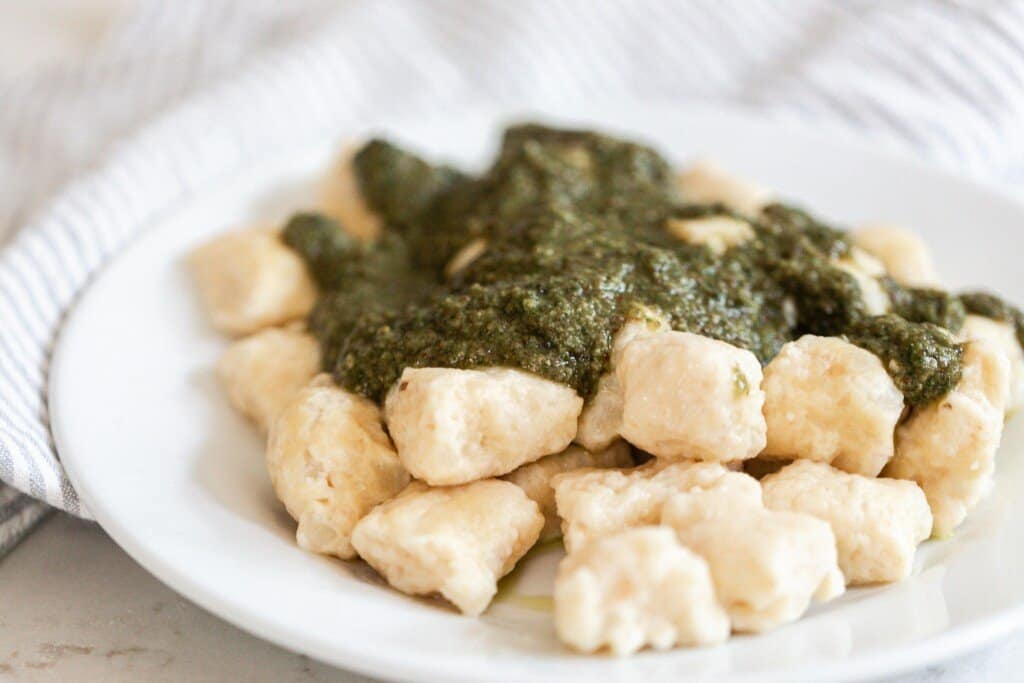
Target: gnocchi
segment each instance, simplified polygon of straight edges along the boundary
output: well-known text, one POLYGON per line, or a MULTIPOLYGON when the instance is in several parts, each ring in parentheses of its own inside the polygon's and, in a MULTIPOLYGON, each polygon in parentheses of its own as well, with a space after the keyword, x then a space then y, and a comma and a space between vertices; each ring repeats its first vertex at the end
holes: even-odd
POLYGON ((594 395, 585 405, 579 418, 577 434, 575 440, 585 448, 592 451, 597 451, 608 447, 620 434, 622 427, 623 402, 621 389, 615 370, 620 361, 624 349, 632 341, 664 332, 670 329, 664 317, 651 310, 638 310, 632 319, 628 320, 614 336, 610 360, 611 370, 601 377, 594 395))
POLYGON ((848 584, 856 585, 899 581, 910 574, 916 547, 931 535, 932 515, 923 491, 914 482, 894 479, 872 478, 847 473, 820 462, 801 460, 761 479, 764 503, 770 509, 808 514, 829 523, 836 538, 839 566, 848 584))
POLYGON ((296 535, 299 546, 311 551, 350 559, 355 556, 351 541, 351 533, 357 522, 376 505, 394 496, 409 483, 409 478, 382 427, 380 409, 368 400, 333 386, 327 376, 321 376, 299 392, 271 426, 266 455, 268 473, 277 496, 298 524, 296 535))
POLYGON ((264 328, 283 324, 301 318, 309 312, 316 298, 316 289, 301 258, 281 241, 277 232, 256 229, 225 234, 203 245, 191 254, 190 261, 200 294, 211 322, 218 330, 233 335, 249 334, 264 328))
POLYGON ((827 523, 805 514, 765 509, 760 499, 749 494, 750 484, 743 484, 745 478, 757 486, 757 482, 746 475, 735 473, 714 488, 677 494, 665 502, 661 522, 675 530, 681 542, 707 561, 715 586, 716 593, 728 613, 733 631, 760 632, 798 619, 806 610, 812 600, 827 601, 844 592, 844 581, 838 566, 835 537, 827 523))
POLYGON ((350 235, 366 242, 371 242, 379 236, 382 230, 381 219, 366 203, 360 190, 359 182, 353 167, 353 152, 349 151, 342 157, 325 177, 320 190, 321 204, 324 212, 338 220, 344 230, 350 235))
POLYGON ((1013 412, 1024 403, 1024 353, 1017 339, 1016 331, 1011 323, 1004 321, 999 321, 977 315, 967 315, 959 336, 966 340, 977 339, 986 340, 995 345, 1008 358, 1010 369, 1010 389, 1007 404, 1007 412, 1013 412))
POLYGON ((671 529, 660 527, 640 527, 601 538, 562 560, 559 566, 554 591, 556 629, 562 641, 583 652, 593 652, 606 646, 616 656, 631 654, 645 646, 664 649, 677 645, 699 646, 720 643, 729 636, 729 619, 717 600, 706 562, 679 543, 671 529))
POLYGON ((593 453, 577 445, 571 445, 563 452, 543 457, 539 460, 522 466, 509 474, 505 475, 503 479, 519 486, 532 500, 536 502, 545 518, 545 525, 541 533, 540 541, 561 537, 561 523, 556 511, 555 494, 551 480, 558 474, 586 468, 623 468, 633 465, 631 449, 627 443, 619 441, 603 450, 593 453))
POLYGON ((265 433, 269 430, 271 423, 299 390, 311 381, 320 368, 320 355, 318 342, 310 335, 297 329, 271 328, 232 343, 224 353, 217 365, 218 376, 231 403, 239 412, 248 417, 265 433))
POLYGON ((466 615, 476 616, 484 611, 497 591, 497 583, 535 543, 544 525, 544 518, 537 506, 518 486, 501 480, 487 479, 455 487, 432 488, 421 482, 414 482, 397 497, 377 507, 357 524, 352 534, 352 543, 360 556, 399 590, 416 595, 439 593, 466 615))
POLYGON ((904 397, 875 355, 839 338, 806 335, 795 341, 787 343, 765 369, 763 387, 765 396, 764 413, 767 424, 767 440, 763 455, 782 458, 802 458, 831 464, 839 469, 868 476, 876 476, 894 454, 894 429, 904 410, 904 397))
POLYGON ((887 312, 890 306, 889 297, 878 278, 885 274, 885 268, 881 261, 865 251, 853 246, 847 256, 834 261, 834 265, 852 277, 856 282, 861 294, 863 306, 868 315, 881 315, 887 312))
POLYGON ((876 224, 863 227, 853 232, 854 242, 862 249, 881 261, 886 272, 894 279, 902 285, 915 287, 938 287, 940 282, 929 249, 922 239, 914 233, 899 227, 885 224, 876 224))
POLYGON ((748 459, 758 454, 765 446, 767 426, 762 411, 765 395, 761 388, 762 372, 759 361, 751 352, 696 334, 671 331, 632 341, 626 345, 616 371, 623 398, 622 436, 632 444, 660 458, 671 460, 693 459, 720 462, 748 459))
MULTIPOLYGON (((723 477, 735 475, 720 464, 653 461, 640 467, 629 469, 582 469, 555 476, 552 481, 558 514, 562 519, 563 541, 568 552, 574 552, 592 539, 608 535, 627 528, 658 523, 664 503, 674 494, 696 488, 710 487, 723 477)), ((750 497, 760 500, 760 491, 756 481, 747 477, 752 484, 747 491, 750 497)))
POLYGON ((896 454, 885 470, 885 476, 916 481, 925 493, 933 515, 933 536, 948 537, 964 519, 969 511, 988 491, 992 484, 995 454, 1001 437, 1010 384, 1010 367, 1005 354, 985 339, 966 343, 962 363, 962 376, 956 387, 939 401, 915 410, 896 431, 896 454))
POLYGON ((521 465, 564 450, 575 437, 577 421, 584 401, 570 388, 519 370, 499 368, 480 370, 464 370, 445 368, 411 368, 405 370, 385 401, 386 421, 402 462, 413 476, 435 486, 459 484, 508 473, 521 465))

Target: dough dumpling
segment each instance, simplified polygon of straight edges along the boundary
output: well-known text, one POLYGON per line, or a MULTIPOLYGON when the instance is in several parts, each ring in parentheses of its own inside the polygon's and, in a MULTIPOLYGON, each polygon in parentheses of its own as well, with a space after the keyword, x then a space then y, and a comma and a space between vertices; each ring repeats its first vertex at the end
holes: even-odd
POLYGON ((358 521, 375 506, 399 493, 410 481, 382 427, 379 408, 372 402, 331 385, 329 377, 321 376, 297 394, 271 426, 266 456, 268 472, 277 496, 298 524, 296 537, 301 548, 350 560, 355 556, 350 540, 351 531, 358 521))
POLYGON ((767 423, 767 443, 764 456, 791 459, 807 459, 831 464, 839 469, 868 476, 876 476, 894 454, 894 429, 904 410, 903 396, 876 355, 839 338, 806 335, 797 340, 785 344, 778 355, 766 366, 762 385, 765 395, 764 413, 767 423))
POLYGON ((555 475, 584 468, 622 468, 631 466, 633 462, 630 445, 620 440, 602 451, 590 452, 577 445, 572 445, 561 453, 546 456, 532 463, 526 464, 502 478, 517 485, 533 500, 537 503, 545 518, 545 526, 541 534, 541 541, 561 537, 561 523, 556 511, 555 494, 551 482, 555 475))
POLYGON ((624 349, 630 343, 635 340, 652 336, 671 329, 664 317, 648 309, 635 311, 635 317, 627 321, 614 337, 610 361, 610 369, 599 381, 596 392, 585 405, 579 419, 575 441, 590 451, 598 451, 608 447, 620 434, 622 426, 623 402, 621 389, 615 370, 619 363, 624 349))
POLYGON ((910 231, 891 225, 878 224, 864 227, 853 232, 853 237, 856 245, 881 261, 888 274, 900 284, 911 287, 936 287, 940 284, 938 276, 929 248, 919 236, 910 231))
POLYGON ((320 354, 318 341, 310 335, 299 330, 283 328, 269 328, 232 343, 222 356, 217 365, 218 376, 232 404, 238 411, 252 420, 264 433, 268 431, 272 422, 299 390, 308 384, 320 369, 320 354))
POLYGON ((854 246, 847 255, 834 261, 834 265, 851 276, 856 282, 860 290, 865 311, 869 315, 883 315, 890 309, 890 299, 879 279, 886 271, 881 261, 865 251, 854 246))
POLYGON ((960 338, 967 340, 978 339, 986 340, 997 346, 1006 356, 1010 364, 1010 392, 1006 411, 1011 414, 1024 403, 1024 353, 1017 339, 1016 331, 1011 323, 971 314, 967 316, 959 334, 960 338))
POLYGON ((268 230, 255 229, 222 235, 201 246, 191 254, 190 261, 200 294, 211 322, 220 331, 234 335, 248 334, 266 327, 281 325, 303 317, 311 310, 316 298, 316 289, 300 256, 282 242, 278 233, 268 230))
POLYGON ((761 479, 765 506, 771 509, 805 513, 829 523, 836 538, 839 564, 847 583, 854 585, 900 581, 910 575, 917 546, 931 535, 932 518, 924 492, 912 481, 882 478, 870 478, 841 471, 823 463, 799 460, 777 472, 761 479))
POLYGON ((659 522, 664 502, 676 494, 694 489, 711 487, 724 477, 743 477, 739 485, 751 500, 760 501, 761 491, 756 481, 749 477, 732 472, 720 464, 684 462, 669 463, 654 461, 640 467, 629 469, 582 469, 558 475, 552 480, 558 513, 562 520, 563 538, 566 549, 570 554, 591 540, 631 527, 655 524, 659 522))
POLYGON ((362 196, 353 163, 354 150, 348 150, 323 179, 321 194, 321 207, 324 212, 337 219, 345 232, 363 241, 372 241, 378 237, 382 229, 380 217, 368 207, 362 196))
POLYGON ((752 353, 723 342, 692 333, 669 331, 632 341, 623 349, 616 373, 623 399, 622 436, 640 449, 666 460, 693 459, 718 462, 743 460, 756 456, 765 447, 766 423, 762 411, 764 399, 761 364, 752 353))
POLYGON ((933 535, 940 537, 950 536, 967 514, 992 488, 995 456, 1002 436, 1004 414, 1009 394, 1010 364, 998 347, 985 340, 976 340, 966 344, 962 360, 962 376, 956 387, 941 399, 915 410, 896 431, 896 454, 885 470, 885 476, 916 481, 924 491, 933 514, 933 535))
POLYGON ((475 616, 483 612, 496 594, 498 582, 535 543, 544 524, 544 518, 537 506, 520 488, 508 482, 491 479, 453 487, 431 488, 421 482, 414 482, 396 498, 377 507, 356 526, 351 539, 360 556, 400 591, 414 595, 440 594, 465 614, 475 616))
POLYGON ((517 369, 499 368, 472 370, 445 368, 407 368, 388 395, 385 404, 386 421, 402 462, 413 476, 435 486, 458 484, 507 473, 526 463, 565 449, 574 438, 583 401, 572 388, 517 369))
POLYGON ((808 515, 765 509, 759 499, 752 499, 739 478, 756 481, 746 475, 735 473, 710 490, 696 490, 675 495, 664 504, 662 524, 673 527, 682 543, 707 561, 715 586, 716 594, 728 612, 734 632, 759 632, 794 621, 804 614, 812 599, 824 602, 844 592, 844 580, 838 566, 835 537, 827 523, 808 515))
POLYGON ((614 655, 629 655, 645 646, 663 650, 675 645, 696 646, 723 642, 729 636, 729 619, 717 600, 706 562, 679 543, 673 531, 662 527, 644 527, 628 530, 598 540, 562 560, 557 575, 554 594, 556 631, 562 641, 581 652, 594 652, 606 646, 614 655))

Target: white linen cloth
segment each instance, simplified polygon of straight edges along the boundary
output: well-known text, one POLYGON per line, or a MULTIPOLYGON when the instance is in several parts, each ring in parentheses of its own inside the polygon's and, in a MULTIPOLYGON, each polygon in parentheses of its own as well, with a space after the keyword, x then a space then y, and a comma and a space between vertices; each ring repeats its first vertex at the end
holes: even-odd
POLYGON ((75 64, 0 83, 0 238, 8 242, 0 255, 0 478, 0 496, 0 556, 50 505, 88 518, 60 463, 49 430, 45 390, 49 355, 63 316, 97 268, 156 216, 187 196, 255 159, 349 126, 371 124, 378 117, 438 115, 483 103, 520 109, 572 100, 622 98, 726 101, 756 108, 766 116, 842 128, 910 151, 961 173, 1008 185, 1024 177, 1024 3, 1007 1, 871 0, 701 0, 687 1, 527 0, 522 2, 442 0, 356 2, 249 0, 143 0, 116 24, 96 50, 75 64))

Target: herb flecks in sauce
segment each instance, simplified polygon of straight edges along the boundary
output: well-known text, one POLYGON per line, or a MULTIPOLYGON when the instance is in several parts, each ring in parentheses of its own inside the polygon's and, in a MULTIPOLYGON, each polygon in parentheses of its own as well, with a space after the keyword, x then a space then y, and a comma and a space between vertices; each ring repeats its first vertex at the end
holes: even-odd
POLYGON ((930 323, 959 325, 956 305, 930 295, 911 293, 900 307, 912 320, 895 316, 867 317, 857 281, 833 263, 851 250, 846 234, 789 205, 772 204, 758 216, 739 216, 719 205, 682 204, 668 163, 650 147, 594 133, 525 125, 508 129, 495 164, 478 178, 433 165, 386 142, 373 140, 356 155, 355 170, 368 204, 382 217, 385 228, 379 243, 367 246, 346 237, 337 223, 319 216, 297 215, 286 228, 284 239, 304 257, 323 293, 310 319, 310 328, 322 343, 325 365, 343 386, 380 401, 405 367, 448 367, 513 366, 571 385, 588 397, 607 368, 613 335, 636 310, 658 310, 675 329, 706 335, 748 349, 767 363, 785 342, 804 334, 841 335, 879 355, 910 403, 919 405, 938 397, 959 378, 960 346, 930 323), (724 215, 749 222, 756 237, 715 257, 705 246, 682 243, 666 230, 668 220, 724 215), (465 245, 485 238, 484 253, 451 277, 445 278, 445 265, 465 245))
POLYGON ((884 367, 904 394, 909 404, 922 405, 940 398, 950 391, 960 379, 963 348, 949 331, 931 323, 911 324, 894 313, 861 319, 845 331, 845 336, 853 343, 872 352, 880 358, 884 367))
POLYGON ((909 321, 919 323, 932 323, 953 332, 959 331, 963 325, 967 312, 965 307, 959 297, 940 289, 904 287, 888 276, 881 278, 882 285, 890 299, 892 312, 909 321))

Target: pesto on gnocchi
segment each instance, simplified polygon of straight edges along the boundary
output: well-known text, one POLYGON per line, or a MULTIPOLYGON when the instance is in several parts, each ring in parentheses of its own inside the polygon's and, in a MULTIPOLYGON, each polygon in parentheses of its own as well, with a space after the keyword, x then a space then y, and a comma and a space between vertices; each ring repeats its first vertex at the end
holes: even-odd
POLYGON ((265 465, 275 495, 296 523, 296 543, 311 552, 369 564, 392 588, 410 595, 439 596, 464 615, 479 616, 496 600, 501 581, 538 543, 559 542, 566 552, 551 586, 554 633, 572 650, 628 655, 644 648, 713 647, 736 633, 761 633, 801 618, 813 602, 827 602, 852 587, 898 582, 912 573, 919 544, 951 535, 991 488, 1005 419, 1024 399, 1024 313, 991 294, 946 290, 925 241, 906 229, 879 222, 846 232, 705 160, 679 170, 649 146, 597 133, 525 124, 506 130, 495 162, 480 175, 433 163, 385 140, 373 140, 350 152, 325 182, 320 210, 296 214, 279 229, 247 229, 218 237, 196 250, 191 261, 196 286, 212 327, 233 337, 216 370, 228 402, 266 437, 265 465))

